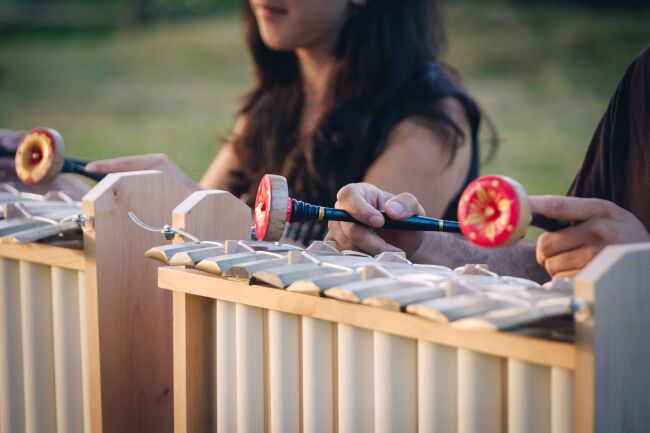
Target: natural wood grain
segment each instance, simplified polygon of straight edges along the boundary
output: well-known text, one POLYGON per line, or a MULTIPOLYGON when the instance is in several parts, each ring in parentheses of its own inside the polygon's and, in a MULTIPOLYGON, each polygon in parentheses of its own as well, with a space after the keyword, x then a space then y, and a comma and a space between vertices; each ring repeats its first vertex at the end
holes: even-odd
POLYGON ((243 202, 228 192, 217 190, 195 191, 172 210, 172 224, 177 227, 182 228, 202 240, 251 239, 252 210, 243 202))
POLYGON ((25 432, 53 432, 57 430, 56 421, 56 408, 54 366, 54 355, 52 325, 52 310, 51 273, 49 268, 42 265, 21 261, 19 265, 20 279, 21 317, 23 360, 25 412, 25 432))
POLYGON ((81 373, 84 371, 82 354, 80 297, 79 272, 53 267, 51 271, 52 286, 53 328, 56 405, 57 431, 69 433, 84 433, 83 377, 81 373))
POLYGON ((214 400, 213 389, 215 358, 215 325, 214 306, 215 300, 208 298, 190 295, 179 292, 174 292, 174 369, 184 373, 174 375, 175 399, 175 432, 206 433, 212 430, 214 400))
POLYGON ((575 296, 594 304, 593 314, 589 319, 577 321, 577 367, 575 375, 575 432, 645 432, 650 431, 650 387, 647 382, 650 377, 650 340, 647 333, 650 328, 650 315, 647 310, 650 305, 649 283, 650 279, 650 243, 607 247, 576 278, 575 296))
POLYGON ((155 171, 137 172, 110 174, 95 186, 83 199, 84 213, 94 218, 94 226, 84 231, 84 245, 86 253, 86 276, 91 412, 93 431, 108 433, 136 432, 169 433, 173 430, 172 391, 172 304, 170 294, 156 289, 156 263, 144 257, 144 251, 161 242, 161 235, 144 231, 133 223, 127 215, 131 210, 141 219, 150 225, 161 226, 170 222, 170 211, 190 192, 169 176, 155 171))
MULTIPOLYGON (((174 376, 175 392, 174 403, 175 433, 194 432, 209 432, 214 424, 212 409, 217 407, 213 387, 209 386, 216 380, 217 374, 216 369, 215 340, 216 320, 212 306, 216 301, 180 293, 174 293, 174 376)), ((250 239, 250 230, 252 222, 251 210, 247 205, 224 190, 195 191, 172 210, 172 225, 185 230, 202 240, 250 239)), ((180 244, 185 241, 177 236, 173 241, 180 244)))
POLYGON ((22 331, 20 280, 19 261, 0 258, 0 316, 2 323, 0 330, 0 433, 25 432, 25 410, 22 331))
POLYGON ((269 191, 269 195, 267 203, 267 211, 269 215, 268 224, 264 240, 271 241, 278 241, 283 237, 286 221, 288 194, 288 188, 287 181, 284 177, 276 175, 266 175, 270 184, 269 191))
POLYGON ((30 243, 28 244, 6 245, 0 245, 0 257, 17 260, 21 260, 46 265, 76 270, 84 270, 85 263, 84 252, 81 250, 52 246, 43 244, 30 243))
POLYGON ((159 283, 161 288, 204 296, 251 306, 290 313, 384 332, 410 338, 463 348, 495 356, 508 357, 547 366, 556 366, 570 370, 575 369, 575 348, 571 344, 521 336, 502 332, 478 331, 467 331, 450 328, 447 324, 433 323, 425 319, 403 313, 302 294, 255 285, 248 285, 215 277, 195 270, 184 270, 162 267, 159 271, 159 283))
POLYGON ((417 355, 418 381, 417 385, 418 395, 418 429, 422 432, 456 433, 458 422, 458 395, 457 352, 456 348, 431 343, 424 341, 417 341, 417 355))
POLYGON ((187 315, 186 300, 189 295, 181 292, 173 292, 173 362, 174 374, 173 378, 174 394, 174 433, 187 433, 188 429, 187 396, 187 375, 185 374, 187 370, 187 315), (178 371, 185 373, 180 375, 178 371))

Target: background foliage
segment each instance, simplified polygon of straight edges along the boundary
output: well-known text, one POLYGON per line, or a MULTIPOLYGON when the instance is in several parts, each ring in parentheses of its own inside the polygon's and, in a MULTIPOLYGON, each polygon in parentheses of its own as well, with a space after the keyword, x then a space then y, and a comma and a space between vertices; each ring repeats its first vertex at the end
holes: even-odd
MULTIPOLYGON (((4 22, 4 33, 0 33, 0 127, 25 129, 44 124, 58 129, 64 134, 70 154, 81 157, 100 158, 147 152, 166 152, 197 180, 231 129, 239 98, 251 83, 249 60, 243 44, 238 17, 232 1, 218 0, 151 0, 144 3, 144 24, 135 26, 90 25, 94 30, 80 30, 72 24, 43 30, 42 24, 17 21, 0 12, 0 24, 4 22)), ((520 179, 531 193, 565 193, 578 167, 594 129, 627 65, 650 41, 650 11, 646 8, 592 8, 581 2, 517 2, 456 0, 445 2, 446 22, 450 45, 447 61, 461 72, 465 83, 495 122, 503 141, 495 158, 481 168, 483 172, 499 172, 520 179)), ((122 11, 133 4, 96 0, 121 7, 109 10, 122 11)), ((119 23, 133 23, 130 18, 119 23)))

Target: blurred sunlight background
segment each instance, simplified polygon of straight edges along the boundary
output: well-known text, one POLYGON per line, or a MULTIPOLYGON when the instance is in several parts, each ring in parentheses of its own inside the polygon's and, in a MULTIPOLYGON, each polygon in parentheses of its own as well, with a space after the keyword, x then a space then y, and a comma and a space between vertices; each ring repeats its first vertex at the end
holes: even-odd
MULTIPOLYGON (((0 0, 0 128, 25 129, 49 125, 64 134, 68 155, 94 159, 152 152, 165 152, 195 179, 199 179, 232 127, 239 99, 252 82, 251 68, 240 27, 237 5, 231 0, 0 0)), ((459 70, 464 82, 496 124, 502 142, 494 159, 482 166, 482 173, 498 172, 519 179, 530 193, 564 194, 579 167, 595 127, 628 63, 650 42, 650 1, 537 1, 449 0, 442 2, 449 44, 447 62, 459 70)))

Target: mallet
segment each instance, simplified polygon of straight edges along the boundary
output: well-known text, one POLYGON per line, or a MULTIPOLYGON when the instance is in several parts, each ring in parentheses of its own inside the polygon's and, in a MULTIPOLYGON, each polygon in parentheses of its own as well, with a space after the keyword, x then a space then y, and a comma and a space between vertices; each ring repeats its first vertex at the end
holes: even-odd
MULTIPOLYGON (((383 212, 385 223, 382 229, 388 229, 418 231, 437 231, 461 233, 471 242, 481 247, 490 248, 509 246, 522 239, 529 225, 533 225, 548 231, 558 230, 569 226, 567 223, 556 221, 531 213, 527 194, 519 183, 505 176, 489 175, 475 180, 463 191, 458 209, 459 222, 416 216, 400 221, 392 220, 383 212)), ((256 234, 259 240, 276 241, 282 237, 286 223, 306 221, 341 221, 361 224, 346 211, 309 204, 289 197, 286 179, 282 176, 266 174, 261 180, 256 197, 254 215, 256 234)))
POLYGON ((90 162, 71 158, 65 158, 65 148, 63 138, 57 131, 49 128, 37 128, 30 131, 19 144, 15 153, 15 164, 17 177, 26 185, 32 185, 51 182, 59 173, 76 173, 97 181, 102 180, 105 174, 87 172, 84 167, 90 162))

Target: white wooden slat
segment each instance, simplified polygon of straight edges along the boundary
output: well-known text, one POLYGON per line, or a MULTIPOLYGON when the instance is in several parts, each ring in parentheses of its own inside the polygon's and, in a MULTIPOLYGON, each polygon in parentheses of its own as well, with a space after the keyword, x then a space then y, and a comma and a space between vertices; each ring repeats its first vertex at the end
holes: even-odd
POLYGON ((21 311, 22 328, 25 411, 25 424, 26 432, 56 432, 56 404, 54 370, 54 357, 52 323, 52 306, 51 273, 50 267, 42 265, 21 261, 20 266, 21 311))
POLYGON ((550 409, 550 368, 514 359, 508 359, 508 431, 516 432, 549 433, 551 420, 550 409))
POLYGON ((417 431, 417 366, 416 341, 411 339, 396 336, 376 331, 374 335, 374 397, 375 433, 388 433, 397 432, 408 433, 417 431))
POLYGON ((90 398, 90 390, 89 379, 90 381, 89 364, 88 331, 89 326, 88 321, 87 298, 85 279, 85 272, 79 271, 77 276, 79 291, 79 307, 80 339, 82 379, 83 410, 84 418, 84 433, 91 433, 90 398))
POLYGON ((216 363, 216 432, 237 432, 237 368, 236 345, 236 308, 234 303, 223 301, 216 301, 216 363))
POLYGON ((374 398, 373 382, 374 378, 373 367, 373 335, 371 331, 339 323, 338 330, 338 407, 339 433, 370 433, 374 431, 374 412, 373 408, 374 398))
POLYGON ((21 310, 19 264, 14 260, 0 258, 0 433, 6 433, 23 432, 25 428, 23 379, 21 321, 21 310))
POLYGON ((306 317, 302 317, 302 351, 303 397, 303 433, 332 433, 334 416, 333 409, 333 394, 334 390, 333 381, 333 361, 332 323, 306 317))
POLYGON ((300 376, 299 325, 299 316, 269 310, 268 316, 269 324, 269 355, 271 432, 300 433, 300 376))
POLYGON ((553 367, 551 371, 551 433, 570 433, 574 431, 574 377, 572 372, 561 368, 553 367))
POLYGON ((75 433, 83 433, 84 427, 84 417, 81 342, 79 289, 78 272, 57 267, 51 267, 53 336, 55 377, 56 408, 57 412, 56 416, 58 432, 75 433))
POLYGON ((261 309, 240 304, 236 304, 236 348, 237 370, 236 378, 237 382, 237 433, 264 433, 264 334, 263 313, 261 309))
POLYGON ((418 432, 423 433, 457 433, 457 349, 424 341, 418 341, 418 432))
POLYGON ((502 433, 502 379, 501 362, 499 358, 464 349, 458 349, 458 433, 502 433))

